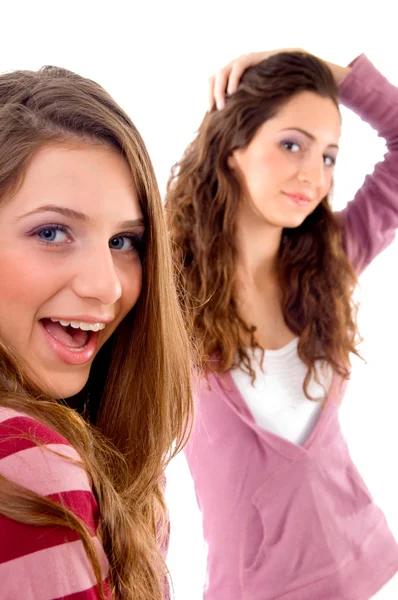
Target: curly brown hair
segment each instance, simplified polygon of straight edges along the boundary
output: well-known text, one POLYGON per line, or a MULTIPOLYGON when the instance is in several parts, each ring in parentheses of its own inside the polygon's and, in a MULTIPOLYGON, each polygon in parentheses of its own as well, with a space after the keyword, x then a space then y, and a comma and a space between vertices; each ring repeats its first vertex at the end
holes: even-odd
MULTIPOLYGON (((173 167, 167 188, 166 201, 167 218, 174 244, 173 251, 180 287, 180 299, 202 349, 201 367, 207 369, 211 355, 217 355, 217 368, 221 371, 240 366, 255 378, 246 344, 249 334, 252 347, 260 347, 256 339, 256 330, 239 312, 236 297, 236 215, 241 196, 239 181, 228 165, 228 158, 234 150, 247 146, 263 123, 274 116, 288 100, 300 92, 309 91, 330 99, 338 106, 338 89, 330 68, 316 57, 300 52, 283 52, 275 55, 250 68, 244 73, 237 91, 227 99, 225 108, 220 112, 214 109, 205 115, 196 137, 186 150, 181 160, 173 167)), ((343 249, 341 229, 338 216, 332 212, 329 200, 327 196, 299 227, 283 230, 278 259, 278 282, 282 291, 282 308, 285 321, 290 330, 299 337, 298 354, 308 368, 303 390, 309 399, 308 384, 313 375, 317 378, 315 363, 319 358, 325 360, 345 379, 349 378, 350 352, 359 356, 356 346, 360 340, 356 322, 357 306, 352 298, 358 279, 343 249)))

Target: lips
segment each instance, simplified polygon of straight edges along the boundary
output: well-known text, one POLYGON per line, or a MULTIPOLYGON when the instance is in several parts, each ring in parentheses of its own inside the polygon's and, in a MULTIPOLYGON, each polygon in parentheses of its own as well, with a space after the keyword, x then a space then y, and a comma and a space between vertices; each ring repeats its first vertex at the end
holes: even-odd
POLYGON ((307 196, 303 194, 294 194, 283 192, 285 196, 286 196, 293 202, 297 205, 303 207, 305 207, 309 205, 311 201, 311 199, 307 196))
POLYGON ((70 365, 83 365, 89 362, 95 357, 99 342, 99 332, 91 331, 89 335, 85 332, 80 332, 85 336, 78 339, 73 340, 69 334, 65 332, 63 336, 59 331, 55 331, 53 327, 54 323, 50 326, 48 320, 42 319, 39 323, 44 336, 44 340, 54 354, 63 362, 70 365))

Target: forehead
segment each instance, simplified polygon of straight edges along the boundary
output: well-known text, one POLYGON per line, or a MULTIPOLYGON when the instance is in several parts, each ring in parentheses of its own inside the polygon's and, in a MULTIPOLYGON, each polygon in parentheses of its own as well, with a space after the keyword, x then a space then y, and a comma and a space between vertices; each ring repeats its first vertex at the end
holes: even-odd
POLYGON ((42 147, 32 158, 25 174, 21 185, 12 200, 13 204, 17 203, 27 209, 34 209, 36 204, 59 204, 87 212, 106 210, 110 212, 136 213, 140 210, 132 175, 128 163, 117 151, 101 145, 93 145, 88 143, 79 145, 51 145, 42 147))
POLYGON ((116 151, 103 145, 98 144, 66 142, 46 145, 42 147, 34 154, 23 179, 30 184, 40 185, 44 178, 47 184, 55 182, 73 186, 85 187, 97 185, 99 190, 101 186, 98 178, 116 184, 132 185, 132 176, 128 165, 124 158, 116 151))
POLYGON ((269 131, 276 131, 284 129, 292 129, 297 128, 302 129, 330 144, 337 143, 341 133, 341 117, 338 109, 333 100, 329 98, 322 97, 315 93, 305 91, 297 94, 288 100, 279 110, 274 117, 264 123, 263 128, 269 131))

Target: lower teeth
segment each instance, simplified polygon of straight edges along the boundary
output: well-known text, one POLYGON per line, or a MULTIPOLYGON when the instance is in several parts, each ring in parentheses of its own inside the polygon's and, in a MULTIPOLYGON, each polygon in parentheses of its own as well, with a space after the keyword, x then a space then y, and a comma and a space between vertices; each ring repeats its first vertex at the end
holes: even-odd
POLYGON ((71 348, 69 347, 68 349, 73 352, 77 353, 81 352, 86 349, 87 345, 86 343, 86 345, 80 348, 71 348))

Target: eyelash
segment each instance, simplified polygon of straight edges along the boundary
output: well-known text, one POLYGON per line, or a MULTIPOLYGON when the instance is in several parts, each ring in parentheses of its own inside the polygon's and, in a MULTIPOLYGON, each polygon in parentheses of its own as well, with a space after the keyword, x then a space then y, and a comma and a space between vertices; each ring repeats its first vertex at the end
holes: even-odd
MULTIPOLYGON (((120 250, 120 252, 136 252, 142 260, 145 248, 145 240, 143 235, 130 232, 126 232, 112 236, 111 240, 117 238, 122 238, 120 237, 129 238, 132 242, 132 248, 126 251, 120 250)), ((32 231, 29 235, 38 237, 40 243, 48 246, 59 247, 66 244, 52 241, 49 241, 39 237, 39 234, 47 230, 54 231, 60 231, 66 234, 70 235, 69 229, 65 226, 60 224, 49 224, 39 227, 32 231)), ((69 241, 65 243, 69 245, 69 241)))
MULTIPOLYGON (((292 151, 285 147, 288 145, 296 145, 300 148, 302 147, 301 146, 298 142, 290 140, 285 140, 281 142, 281 144, 288 152, 292 151)), ((330 165, 326 165, 327 167, 332 168, 335 166, 336 162, 336 158, 330 155, 323 155, 324 160, 325 159, 329 159, 331 160, 331 164, 330 165)))

